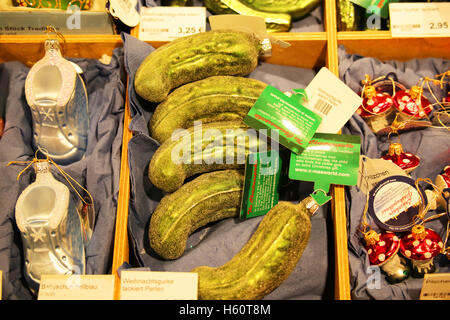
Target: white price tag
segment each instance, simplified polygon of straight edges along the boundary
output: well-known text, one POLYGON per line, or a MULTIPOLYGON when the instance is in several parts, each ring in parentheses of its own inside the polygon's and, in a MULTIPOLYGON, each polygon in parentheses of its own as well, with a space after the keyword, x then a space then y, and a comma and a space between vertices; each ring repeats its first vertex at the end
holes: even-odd
POLYGON ((121 272, 121 277, 120 300, 197 300, 198 284, 198 274, 189 272, 174 272, 140 271, 124 271, 121 272))
POLYGON ((113 275, 42 275, 38 295, 38 300, 113 300, 114 296, 114 285, 115 279, 113 275))
POLYGON ((390 26, 392 37, 443 37, 450 36, 450 2, 431 3, 389 3, 390 21, 390 26))
POLYGON ((337 134, 339 131, 355 112, 362 102, 362 98, 330 71, 323 66, 321 69, 305 89, 308 99, 307 103, 303 104, 308 108, 322 117, 322 121, 316 132, 321 133, 326 133, 337 134))
POLYGON ((434 273, 432 274, 425 274, 421 291, 419 300, 450 300, 450 273, 434 273))
POLYGON ((143 41, 171 41, 177 38, 197 33, 204 32, 206 28, 206 7, 142 7, 140 12, 141 18, 139 29, 139 39, 143 41))

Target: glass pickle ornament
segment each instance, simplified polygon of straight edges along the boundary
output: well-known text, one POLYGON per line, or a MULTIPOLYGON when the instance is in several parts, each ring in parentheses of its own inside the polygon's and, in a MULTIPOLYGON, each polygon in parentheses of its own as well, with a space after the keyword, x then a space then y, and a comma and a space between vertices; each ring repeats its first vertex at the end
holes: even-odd
POLYGON ((33 125, 33 144, 36 149, 47 150, 45 156, 51 157, 56 163, 65 165, 80 160, 83 156, 87 147, 87 141, 89 125, 88 108, 88 98, 84 82, 72 63, 62 57, 59 41, 55 39, 46 39, 45 44, 45 56, 30 69, 25 82, 25 94, 27 102, 31 109, 33 125))

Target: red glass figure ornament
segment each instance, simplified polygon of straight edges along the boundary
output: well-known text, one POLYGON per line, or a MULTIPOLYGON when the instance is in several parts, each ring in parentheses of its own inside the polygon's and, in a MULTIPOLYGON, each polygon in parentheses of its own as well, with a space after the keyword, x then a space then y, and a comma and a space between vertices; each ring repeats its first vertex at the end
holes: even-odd
POLYGON ((402 281, 409 277, 410 270, 409 269, 402 258, 397 254, 400 248, 400 240, 396 234, 390 232, 378 233, 373 230, 371 230, 366 233, 364 238, 366 243, 365 248, 368 254, 370 265, 379 266, 386 275, 386 280, 390 283, 397 283, 402 281))
POLYGON ((363 100, 362 105, 358 108, 356 112, 362 117, 375 133, 384 128, 388 127, 394 116, 394 104, 393 99, 389 93, 376 90, 375 86, 371 85, 367 85, 364 89, 363 96, 363 100))
POLYGON ((399 121, 416 120, 426 119, 433 109, 431 104, 428 100, 423 94, 423 89, 418 86, 414 86, 410 88, 412 89, 401 90, 396 93, 393 99, 395 107, 398 111, 399 115, 399 121))
POLYGON ((404 152, 402 145, 399 143, 391 143, 389 146, 388 152, 382 156, 382 159, 389 160, 396 164, 401 168, 407 173, 409 173, 419 166, 420 162, 420 158, 417 156, 411 153, 404 152))
POLYGON ((411 230, 411 232, 403 236, 400 242, 400 251, 406 258, 410 259, 412 266, 411 275, 414 277, 421 278, 426 274, 435 272, 434 258, 440 253, 444 245, 439 235, 434 231, 421 225, 415 225, 411 230))

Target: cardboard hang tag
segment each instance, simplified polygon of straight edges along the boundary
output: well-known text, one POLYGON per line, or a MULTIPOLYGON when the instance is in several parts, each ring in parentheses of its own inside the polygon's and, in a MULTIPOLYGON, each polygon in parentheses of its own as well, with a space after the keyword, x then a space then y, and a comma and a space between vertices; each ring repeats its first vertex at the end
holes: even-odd
POLYGON ((248 113, 244 118, 244 122, 252 128, 268 130, 268 136, 280 143, 292 151, 298 154, 309 145, 308 143, 316 131, 321 121, 321 117, 301 104, 298 94, 289 96, 272 86, 268 85, 264 90, 248 113))
POLYGON ((309 181, 314 182, 314 193, 311 195, 319 205, 322 205, 332 198, 327 195, 331 184, 342 185, 357 185, 359 163, 361 138, 358 136, 316 133, 309 143, 308 147, 300 154, 291 153, 291 157, 289 165, 289 178, 294 180, 309 181))
POLYGON ((397 165, 390 161, 382 159, 373 159, 363 155, 360 158, 360 160, 357 186, 363 193, 367 195, 378 183, 380 181, 390 176, 408 176, 406 172, 397 165))
POLYGON ((326 67, 322 67, 305 89, 308 99, 307 103, 305 103, 305 107, 319 115, 322 119, 320 125, 317 129, 317 133, 329 133, 334 134, 338 133, 348 120, 350 119, 362 102, 362 98, 358 95, 349 87, 326 67))

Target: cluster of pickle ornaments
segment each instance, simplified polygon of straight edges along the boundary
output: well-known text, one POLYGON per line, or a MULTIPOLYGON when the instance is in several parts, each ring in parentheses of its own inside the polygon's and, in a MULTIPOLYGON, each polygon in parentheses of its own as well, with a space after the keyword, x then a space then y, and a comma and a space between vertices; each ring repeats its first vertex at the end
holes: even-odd
MULTIPOLYGON (((264 54, 267 49, 262 41, 253 34, 239 31, 227 30, 214 30, 180 38, 156 49, 145 58, 137 70, 134 81, 137 94, 151 103, 158 103, 149 122, 149 134, 161 144, 149 160, 148 177, 153 185, 166 193, 150 216, 148 235, 149 245, 158 256, 166 260, 178 259, 184 254, 187 247, 191 248, 188 238, 193 232, 210 223, 239 216, 244 180, 243 171, 246 161, 239 162, 239 154, 248 155, 251 150, 269 150, 268 142, 258 136, 254 139, 249 137, 248 126, 243 122, 243 118, 267 85, 260 81, 245 77, 257 67, 259 56, 264 54), (178 154, 182 160, 175 159, 178 154), (226 146, 230 140, 232 145, 226 146)), ((226 300, 261 299, 281 285, 294 270, 309 241, 311 229, 310 217, 320 207, 313 194, 296 204, 281 200, 266 214, 249 240, 234 257, 221 266, 198 266, 190 271, 198 274, 198 299, 203 300, 226 300)))

